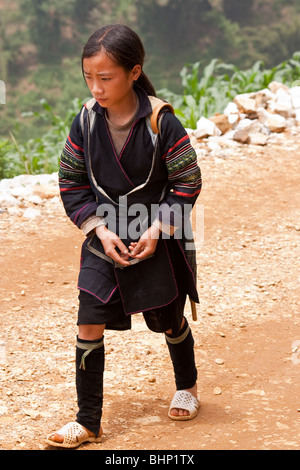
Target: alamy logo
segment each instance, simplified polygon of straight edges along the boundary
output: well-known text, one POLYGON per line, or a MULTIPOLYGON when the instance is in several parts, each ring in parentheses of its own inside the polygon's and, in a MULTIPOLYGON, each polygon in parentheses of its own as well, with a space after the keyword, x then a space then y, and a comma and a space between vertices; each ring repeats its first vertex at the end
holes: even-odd
POLYGON ((5 82, 1 80, 0 81, 0 104, 6 104, 6 89, 5 82))
POLYGON ((132 240, 136 240, 140 238, 151 224, 156 221, 160 220, 162 224, 162 239, 168 239, 172 236, 176 239, 185 239, 185 250, 194 250, 196 241, 198 250, 203 245, 204 237, 204 208, 202 204, 198 204, 193 208, 191 204, 185 204, 183 207, 178 204, 169 205, 151 204, 149 207, 139 203, 128 205, 127 196, 120 196, 118 205, 113 205, 109 203, 103 203, 98 206, 96 214, 104 220, 107 227, 111 232, 117 233, 121 239, 129 238, 132 240))

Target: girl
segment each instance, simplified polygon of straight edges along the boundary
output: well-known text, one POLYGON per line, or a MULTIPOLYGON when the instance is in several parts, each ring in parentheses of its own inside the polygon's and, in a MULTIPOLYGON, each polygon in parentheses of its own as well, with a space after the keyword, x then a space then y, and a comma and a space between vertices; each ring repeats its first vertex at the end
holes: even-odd
POLYGON ((144 49, 140 39, 134 31, 123 25, 109 25, 98 30, 91 36, 83 50, 82 67, 84 78, 93 97, 74 120, 62 154, 59 175, 61 196, 67 215, 87 236, 83 246, 78 284, 79 292, 78 331, 76 350, 76 385, 79 408, 76 421, 68 424, 47 438, 47 444, 62 447, 77 447, 83 442, 100 442, 102 432, 101 423, 103 392, 104 352, 104 329, 124 330, 131 328, 131 315, 142 311, 149 330, 164 333, 173 365, 177 392, 170 406, 169 415, 171 419, 192 419, 197 413, 199 406, 197 395, 197 371, 195 365, 193 335, 184 314, 184 307, 187 294, 194 302, 199 302, 196 288, 195 251, 186 251, 184 223, 201 189, 201 173, 196 161, 196 156, 185 130, 172 112, 162 112, 159 135, 154 134, 149 124, 152 109, 149 97, 155 96, 155 90, 143 71, 144 49))

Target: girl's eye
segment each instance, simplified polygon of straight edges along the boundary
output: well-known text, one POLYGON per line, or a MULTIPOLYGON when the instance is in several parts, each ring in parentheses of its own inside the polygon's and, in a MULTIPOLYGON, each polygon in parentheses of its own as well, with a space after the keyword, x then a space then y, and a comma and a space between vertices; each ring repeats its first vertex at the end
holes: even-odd
POLYGON ((110 78, 105 77, 107 78, 102 78, 102 81, 109 81, 112 79, 110 78))

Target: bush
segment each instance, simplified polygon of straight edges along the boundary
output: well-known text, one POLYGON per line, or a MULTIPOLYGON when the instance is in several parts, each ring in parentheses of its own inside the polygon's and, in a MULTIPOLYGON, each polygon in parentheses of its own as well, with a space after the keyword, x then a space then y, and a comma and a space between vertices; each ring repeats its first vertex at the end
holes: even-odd
POLYGON ((0 178, 16 176, 18 174, 28 174, 51 173, 58 170, 60 156, 72 123, 74 118, 81 108, 82 103, 79 99, 75 99, 72 103, 71 109, 67 109, 64 119, 53 112, 53 109, 45 99, 41 101, 44 112, 31 112, 23 113, 23 117, 28 117, 36 116, 47 123, 50 127, 46 133, 39 138, 30 139, 24 143, 19 143, 11 132, 11 143, 7 139, 0 142, 0 178))
POLYGON ((0 179, 14 177, 17 171, 16 164, 13 154, 14 156, 14 147, 10 141, 6 139, 1 141, 0 142, 0 179))

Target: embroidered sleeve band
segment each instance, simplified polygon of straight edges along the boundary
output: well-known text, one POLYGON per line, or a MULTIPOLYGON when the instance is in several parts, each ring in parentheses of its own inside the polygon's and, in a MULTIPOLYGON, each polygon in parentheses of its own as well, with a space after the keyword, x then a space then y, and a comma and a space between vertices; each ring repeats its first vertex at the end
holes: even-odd
POLYGON ((91 215, 96 213, 97 207, 96 197, 91 188, 85 162, 83 146, 83 140, 80 128, 78 115, 73 122, 70 132, 65 144, 61 157, 59 171, 59 184, 61 197, 67 214, 74 223, 80 228, 84 221, 91 215))

